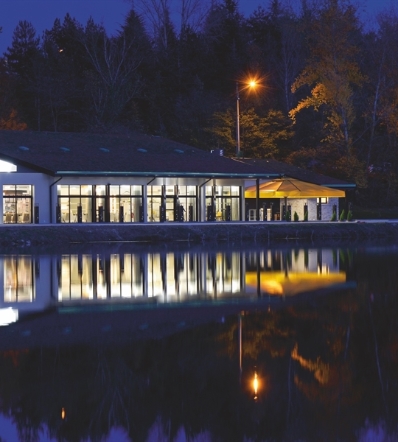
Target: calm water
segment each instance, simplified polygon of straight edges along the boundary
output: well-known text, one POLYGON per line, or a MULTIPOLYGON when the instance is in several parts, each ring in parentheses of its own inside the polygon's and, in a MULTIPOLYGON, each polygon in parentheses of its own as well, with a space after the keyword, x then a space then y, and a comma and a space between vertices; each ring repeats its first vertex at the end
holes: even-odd
POLYGON ((0 255, 0 342, 0 441, 272 441, 398 441, 398 248, 381 246, 357 248, 281 248, 237 250, 197 249, 172 251, 151 249, 144 252, 127 246, 115 249, 81 250, 55 255, 26 254, 0 255), (113 338, 89 343, 71 329, 62 329, 70 338, 67 346, 44 333, 41 342, 34 341, 35 321, 46 321, 56 312, 77 322, 90 320, 94 325, 98 317, 138 311, 147 314, 165 309, 171 317, 182 306, 205 312, 233 304, 237 312, 190 328, 182 320, 173 333, 160 334, 153 339, 135 340, 113 338))

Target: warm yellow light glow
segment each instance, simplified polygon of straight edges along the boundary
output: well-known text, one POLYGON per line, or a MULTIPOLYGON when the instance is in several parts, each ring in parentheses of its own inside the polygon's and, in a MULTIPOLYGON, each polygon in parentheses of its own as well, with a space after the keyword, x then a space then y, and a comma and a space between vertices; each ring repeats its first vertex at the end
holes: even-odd
POLYGON ((253 383, 254 397, 255 401, 258 397, 258 395, 259 381, 258 376, 256 371, 254 374, 253 383))
MULTIPOLYGON (((338 189, 334 189, 306 182, 291 178, 283 178, 279 179, 276 179, 261 183, 259 186, 259 198, 307 198, 336 197, 338 198, 345 197, 345 192, 338 189)), ((257 188, 255 184, 254 186, 250 186, 245 189, 245 198, 257 198, 257 188)))
POLYGON ((245 282, 247 287, 257 288, 260 281, 260 290, 268 295, 283 296, 293 296, 301 293, 320 289, 330 287, 336 284, 347 284, 346 272, 340 272, 330 273, 306 272, 292 271, 287 274, 283 271, 261 271, 259 276, 257 272, 247 272, 245 276, 245 282))
POLYGON ((264 79, 258 76, 254 75, 247 75, 236 82, 238 90, 237 89, 238 96, 240 91, 244 91, 249 94, 258 94, 264 86, 264 79), (239 89, 238 87, 239 84, 239 89))
POLYGON ((62 420, 64 420, 66 416, 66 412, 64 408, 62 408, 61 412, 61 416, 62 420))

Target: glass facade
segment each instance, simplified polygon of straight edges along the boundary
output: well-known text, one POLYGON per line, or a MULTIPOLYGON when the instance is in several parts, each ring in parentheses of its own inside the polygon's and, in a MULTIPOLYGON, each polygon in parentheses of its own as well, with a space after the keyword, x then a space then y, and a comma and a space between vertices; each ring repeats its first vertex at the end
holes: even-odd
POLYGON ((64 223, 83 222, 92 222, 92 186, 88 185, 58 185, 58 203, 60 210, 60 221, 64 223))
POLYGON ((107 222, 127 223, 142 221, 142 186, 136 185, 58 185, 57 190, 58 195, 57 218, 57 223, 107 222))
POLYGON ((236 221, 240 220, 240 186, 206 186, 206 221, 236 221))
POLYGON ((32 223, 32 185, 3 185, 3 223, 9 224, 12 223, 32 223))
POLYGON ((139 222, 142 217, 142 186, 118 185, 110 185, 109 188, 110 203, 109 207, 110 213, 110 222, 139 222))
POLYGON ((187 221, 197 221, 197 186, 161 185, 156 186, 148 186, 147 205, 148 222, 155 222, 178 221, 180 222, 187 221))
POLYGON ((208 221, 239 221, 241 217, 241 186, 205 186, 205 213, 199 217, 199 188, 195 185, 148 185, 145 200, 144 199, 144 185, 123 185, 103 184, 101 185, 57 185, 57 223, 83 223, 100 222, 123 223, 146 222, 174 222, 197 221, 201 219, 208 221))

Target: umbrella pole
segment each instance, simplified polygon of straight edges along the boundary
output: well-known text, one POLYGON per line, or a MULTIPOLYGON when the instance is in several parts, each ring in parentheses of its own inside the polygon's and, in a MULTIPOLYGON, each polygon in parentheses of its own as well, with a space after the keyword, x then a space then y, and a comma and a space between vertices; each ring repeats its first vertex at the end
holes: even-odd
POLYGON ((287 202, 287 198, 285 195, 284 200, 285 207, 284 211, 285 217, 285 221, 288 221, 288 217, 287 202))

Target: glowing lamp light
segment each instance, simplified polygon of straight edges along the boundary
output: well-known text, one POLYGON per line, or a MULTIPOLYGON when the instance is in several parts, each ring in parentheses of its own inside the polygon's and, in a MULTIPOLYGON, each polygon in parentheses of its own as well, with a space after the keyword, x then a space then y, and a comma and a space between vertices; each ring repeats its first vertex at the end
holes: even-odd
POLYGON ((240 106, 239 83, 243 83, 243 89, 250 90, 255 90, 260 84, 259 80, 255 78, 251 78, 241 81, 236 81, 236 154, 238 157, 241 156, 240 135, 240 106))
POLYGON ((256 371, 254 374, 253 382, 254 400, 257 400, 258 398, 259 381, 258 376, 256 371))
POLYGON ((61 411, 61 417, 63 421, 66 417, 66 413, 65 408, 62 408, 61 411))

